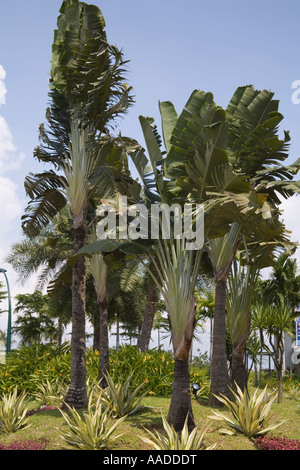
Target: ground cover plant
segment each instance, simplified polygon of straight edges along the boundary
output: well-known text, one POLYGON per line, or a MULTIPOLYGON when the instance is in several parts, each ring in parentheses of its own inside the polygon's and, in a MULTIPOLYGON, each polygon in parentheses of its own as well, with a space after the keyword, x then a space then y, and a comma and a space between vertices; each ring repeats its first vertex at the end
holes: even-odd
MULTIPOLYGON (((18 397, 26 392, 26 428, 21 426, 9 432, 0 432, 0 448, 4 450, 53 450, 67 448, 72 440, 70 436, 66 440, 63 436, 69 433, 69 422, 77 439, 85 439, 85 429, 89 426, 90 437, 85 445, 98 445, 113 450, 154 450, 149 440, 149 432, 163 442, 173 433, 165 425, 171 398, 172 370, 172 356, 169 352, 154 350, 142 354, 133 347, 123 347, 119 352, 111 351, 111 377, 117 388, 118 382, 125 384, 130 374, 130 360, 139 370, 131 369, 133 375, 131 385, 132 392, 140 386, 139 397, 148 391, 139 404, 140 408, 134 414, 125 416, 118 424, 115 432, 110 434, 113 439, 104 439, 119 419, 107 412, 102 429, 93 426, 97 400, 94 382, 98 353, 90 350, 87 358, 89 374, 88 383, 88 391, 91 405, 90 409, 77 411, 75 417, 70 409, 62 411, 60 400, 56 401, 52 398, 61 392, 60 380, 55 373, 64 368, 68 371, 69 352, 66 347, 59 358, 50 348, 42 347, 37 355, 37 349, 30 348, 21 356, 16 354, 16 363, 9 369, 10 360, 6 365, 1 365, 2 389, 0 395, 12 396, 16 388, 13 380, 19 368, 22 375, 22 366, 31 371, 24 383, 23 391, 18 389, 18 397), (165 373, 164 388, 160 384, 159 375, 161 370, 165 373), (31 353, 35 364, 27 363, 31 353), (45 380, 40 382, 35 378, 39 376, 45 380), (9 379, 5 385, 5 377, 9 379), (96 437, 93 442, 92 436, 96 437)), ((224 423, 208 419, 212 412, 201 393, 194 396, 191 389, 193 411, 198 428, 199 442, 190 440, 188 445, 198 445, 204 449, 213 447, 217 450, 275 450, 280 449, 289 450, 296 449, 300 441, 300 408, 296 393, 291 398, 290 389, 297 390, 299 383, 298 378, 284 377, 285 389, 283 403, 272 402, 268 424, 271 427, 281 420, 283 424, 265 435, 262 441, 251 440, 244 435, 233 435, 223 434, 224 423), (205 425, 205 432, 202 436, 200 432, 205 425)), ((190 382, 192 387, 193 382, 205 383, 204 390, 210 385, 205 371, 191 367, 190 382)), ((268 392, 272 391, 274 378, 265 376, 261 384, 259 393, 263 392, 266 385, 268 392)), ((256 390, 250 375, 249 392, 252 397, 256 390)), ((225 407, 221 411, 229 420, 232 416, 230 410, 225 407)), ((16 384, 20 383, 17 378, 16 384)))
MULTIPOLYGON (((145 408, 135 415, 128 417, 120 423, 116 431, 120 436, 109 445, 109 450, 153 450, 153 446, 143 441, 141 437, 147 438, 149 436, 145 429, 153 432, 157 431, 161 434, 165 434, 161 415, 167 416, 170 401, 170 397, 162 397, 148 396, 143 399, 145 408)), ((30 440, 33 446, 37 443, 47 441, 46 450, 54 450, 67 448, 66 444, 61 436, 66 429, 66 424, 59 409, 46 409, 29 415, 30 425, 28 429, 21 429, 13 434, 0 434, 0 446, 13 447, 18 442, 26 441, 26 446, 30 440)), ((196 423, 203 427, 207 421, 208 425, 204 438, 204 444, 208 447, 216 444, 215 450, 256 450, 260 448, 244 436, 233 436, 220 433, 221 427, 217 422, 211 422, 207 419, 212 410, 207 405, 193 398, 192 402, 196 423)), ((273 403, 274 408, 270 423, 274 423, 278 420, 286 419, 286 422, 271 435, 280 439, 284 436, 290 440, 300 442, 300 413, 295 402, 285 398, 282 404, 273 403)), ((40 405, 33 401, 31 405, 35 410, 40 405)), ((115 420, 111 418, 109 424, 113 425, 115 420)), ((270 439, 267 434, 266 439, 270 439)))

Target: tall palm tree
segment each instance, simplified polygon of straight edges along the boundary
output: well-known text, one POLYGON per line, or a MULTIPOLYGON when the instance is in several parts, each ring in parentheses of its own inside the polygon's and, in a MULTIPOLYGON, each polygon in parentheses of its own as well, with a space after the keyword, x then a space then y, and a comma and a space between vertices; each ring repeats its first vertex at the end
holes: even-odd
MULTIPOLYGON (((40 134, 42 146, 36 150, 35 155, 39 160, 54 165, 56 171, 50 170, 40 174, 30 175, 26 178, 25 189, 31 199, 23 219, 23 231, 30 236, 35 236, 67 202, 71 205, 73 222, 73 253, 77 253, 85 244, 85 228, 88 206, 92 193, 99 183, 99 168, 109 165, 109 153, 104 144, 109 142, 109 128, 116 116, 123 114, 132 100, 129 89, 124 80, 124 62, 122 54, 118 49, 108 44, 104 28, 105 24, 101 11, 95 6, 74 0, 68 1, 64 0, 60 10, 52 48, 51 89, 50 96, 52 103, 47 112, 48 131, 42 125, 40 134)), ((71 384, 65 402, 77 408, 85 406, 87 402, 86 384, 85 333, 85 279, 86 269, 84 257, 79 257, 73 267, 72 288, 71 384)))
MULTIPOLYGON (((283 118, 278 109, 279 102, 273 99, 274 94, 265 90, 257 91, 251 86, 244 86, 237 89, 225 110, 214 108, 211 95, 208 94, 201 112, 197 109, 197 91, 191 97, 190 109, 186 109, 172 141, 173 145, 166 158, 167 174, 174 184, 169 188, 178 198, 180 194, 197 201, 207 203, 207 196, 214 193, 213 210, 208 211, 205 219, 206 235, 210 243, 212 238, 225 235, 232 223, 239 223, 241 240, 246 234, 244 222, 254 215, 267 220, 280 203, 280 196, 286 198, 299 191, 300 183, 292 179, 299 170, 299 159, 294 164, 285 166, 281 163, 288 157, 289 133, 285 132, 282 141, 278 136, 278 127, 283 118), (237 185, 231 183, 230 176, 235 173, 243 177, 243 182, 249 184, 249 193, 245 197, 246 189, 237 192, 237 185), (231 222, 230 217, 217 225, 220 208, 222 217, 228 216, 226 209, 231 212, 231 222), (207 164, 198 157, 205 152, 207 164), (210 164, 219 158, 219 164, 217 168, 210 164), (230 204, 229 195, 235 203, 230 204), (212 216, 214 223, 209 222, 212 216)), ((226 346, 225 341, 226 281, 234 255, 234 251, 229 256, 220 273, 225 275, 216 286, 216 308, 220 314, 215 317, 214 327, 216 331, 214 339, 217 344, 213 359, 216 364, 222 363, 225 369, 226 346)), ((217 395, 227 389, 228 375, 225 371, 221 375, 217 366, 212 376, 212 387, 217 395)), ((211 406, 220 406, 212 394, 210 400, 211 406)), ((237 251, 238 243, 231 247, 237 251)))
MULTIPOLYGON (((235 173, 230 165, 228 157, 220 146, 225 144, 226 125, 222 111, 213 101, 212 95, 197 91, 192 94, 180 116, 176 112, 173 105, 169 102, 159 103, 162 122, 163 140, 166 151, 166 157, 161 149, 161 140, 152 119, 139 117, 148 152, 148 157, 139 145, 128 147, 128 152, 136 166, 142 181, 146 203, 174 203, 197 202, 206 203, 205 217, 208 229, 214 236, 226 233, 235 217, 231 208, 236 206, 233 196, 244 194, 246 200, 250 187, 243 177, 235 173), (196 142, 186 137, 186 124, 194 132, 197 125, 200 133, 196 142), (226 171, 223 177, 218 177, 216 169, 225 164, 226 171), (203 181, 203 188, 196 188, 194 180, 203 181), (191 153, 191 143, 197 144, 197 152, 191 153), (194 181, 185 183, 184 177, 187 173, 194 181), (182 167, 184 158, 187 158, 188 169, 182 167), (224 190, 228 191, 224 197, 224 190)), ((185 250, 184 240, 180 242, 173 237, 170 243, 163 241, 153 242, 154 255, 150 256, 158 274, 152 276, 165 302, 171 328, 171 334, 175 359, 174 378, 171 402, 168 417, 169 422, 178 430, 182 428, 187 414, 189 427, 194 427, 194 421, 191 403, 188 366, 189 354, 193 338, 195 321, 195 308, 194 292, 202 254, 202 249, 195 252, 185 250)))
POLYGON ((66 206, 55 218, 34 237, 30 238, 26 236, 20 241, 12 244, 10 251, 6 258, 6 262, 9 263, 18 275, 18 280, 23 286, 34 274, 38 275, 35 287, 38 290, 42 290, 46 287, 53 281, 65 264, 65 262, 72 252, 72 234, 70 228, 69 208, 66 206))

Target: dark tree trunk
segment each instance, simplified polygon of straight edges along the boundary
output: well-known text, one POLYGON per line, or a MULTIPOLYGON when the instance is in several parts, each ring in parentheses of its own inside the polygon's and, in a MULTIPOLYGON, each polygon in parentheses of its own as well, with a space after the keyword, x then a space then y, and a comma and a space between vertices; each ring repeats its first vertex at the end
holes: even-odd
POLYGON ((108 302, 107 297, 102 300, 98 300, 99 310, 99 374, 98 379, 102 388, 107 388, 107 382, 105 376, 109 371, 109 346, 108 323, 108 302))
POLYGON ((237 384, 242 391, 247 390, 247 372, 245 362, 245 348, 247 340, 249 335, 250 327, 250 320, 249 320, 247 328, 240 340, 232 346, 232 388, 235 389, 235 384, 237 384))
POLYGON ((230 396, 228 367, 227 366, 226 341, 225 305, 226 301, 226 280, 222 279, 223 280, 217 280, 216 284, 214 316, 213 335, 213 345, 211 369, 211 387, 209 401, 209 406, 214 407, 221 407, 221 402, 214 396, 222 394, 228 397, 230 396))
POLYGON ((149 348, 150 339, 153 326, 154 317, 158 300, 158 291, 154 281, 150 276, 148 285, 146 303, 143 321, 141 327, 140 333, 139 333, 137 346, 142 352, 146 352, 149 348))
POLYGON ((94 334, 93 341, 93 349, 99 351, 100 349, 100 320, 99 322, 100 312, 98 307, 98 310, 93 319, 94 334))
POLYGON ((169 319, 172 333, 172 339, 174 351, 174 357, 175 361, 174 368, 174 375, 171 400, 168 417, 168 422, 173 426, 176 431, 182 431, 187 415, 188 417, 188 428, 190 432, 195 427, 195 423, 193 415, 191 399, 191 392, 189 370, 189 355, 193 336, 195 320, 195 314, 196 306, 193 298, 191 305, 191 308, 188 316, 184 333, 179 343, 175 345, 170 317, 169 319))
MULTIPOLYGON (((71 379, 70 386, 65 401, 68 405, 78 409, 87 406, 86 375, 86 342, 85 319, 85 294, 86 276, 85 257, 80 257, 74 266, 72 280, 72 327, 71 350, 71 379)), ((74 244, 73 242, 74 253, 77 253, 81 247, 85 245, 85 229, 81 226, 78 228, 74 228, 74 244)))
POLYGON ((168 416, 168 422, 173 426, 176 431, 181 431, 185 420, 188 414, 188 427, 190 432, 195 427, 195 423, 192 410, 191 398, 190 381, 189 372, 188 359, 183 361, 175 358, 174 373, 174 377, 172 389, 172 393, 170 406, 168 416))
POLYGON ((240 351, 238 346, 233 346, 234 348, 232 354, 232 388, 236 390, 236 384, 242 391, 247 390, 247 373, 245 365, 245 360, 244 351, 240 351))
POLYGON ((57 345, 60 346, 62 345, 63 326, 62 322, 60 318, 58 318, 58 322, 57 335, 57 345))

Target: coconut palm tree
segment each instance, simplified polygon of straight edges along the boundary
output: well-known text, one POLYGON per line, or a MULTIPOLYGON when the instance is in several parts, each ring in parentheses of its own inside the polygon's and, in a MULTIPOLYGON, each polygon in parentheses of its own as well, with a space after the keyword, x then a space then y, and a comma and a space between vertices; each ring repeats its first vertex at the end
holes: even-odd
MULTIPOLYGON (((55 169, 26 177, 25 188, 30 200, 23 219, 23 230, 30 237, 35 236, 68 202, 71 208, 73 223, 73 254, 77 253, 85 244, 85 227, 89 201, 93 192, 100 182, 100 168, 110 164, 109 159, 112 148, 104 144, 110 143, 109 128, 116 116, 123 114, 132 100, 129 89, 124 80, 124 62, 122 54, 118 49, 108 44, 104 28, 105 24, 101 11, 95 6, 74 0, 66 1, 62 3, 52 46, 51 89, 50 96, 52 104, 47 111, 48 130, 41 126, 40 135, 42 144, 35 152, 35 156, 41 161, 53 164, 55 169)), ((79 257, 73 267, 72 288, 71 384, 65 401, 70 405, 79 408, 86 405, 87 399, 85 380, 86 376, 85 343, 85 285, 86 269, 84 257, 79 257)))

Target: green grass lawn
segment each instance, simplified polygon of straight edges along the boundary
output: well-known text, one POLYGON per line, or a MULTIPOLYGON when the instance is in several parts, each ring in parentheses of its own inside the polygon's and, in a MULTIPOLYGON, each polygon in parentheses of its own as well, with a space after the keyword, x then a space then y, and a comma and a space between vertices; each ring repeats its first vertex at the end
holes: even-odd
MULTIPOLYGON (((127 418, 117 429, 117 433, 123 432, 124 434, 111 444, 110 450, 152 450, 152 448, 141 440, 140 436, 146 436, 144 429, 156 430, 163 431, 161 417, 162 414, 166 416, 168 412, 170 402, 170 398, 157 398, 153 396, 144 397, 143 404, 147 407, 137 414, 127 418)), ((31 427, 8 435, 0 434, 0 443, 8 443, 14 440, 27 439, 38 439, 42 438, 48 441, 47 450, 53 450, 62 449, 64 445, 63 441, 59 435, 59 429, 63 429, 66 425, 58 409, 48 410, 40 411, 30 416, 31 427)), ((271 422, 276 422, 285 419, 286 421, 282 426, 273 431, 274 435, 281 436, 285 435, 287 438, 300 440, 300 401, 291 400, 285 397, 282 404, 274 403, 272 407, 272 415, 271 422)), ((205 443, 208 445, 215 443, 217 444, 217 450, 254 450, 253 444, 245 437, 240 435, 236 436, 230 436, 219 433, 220 428, 224 426, 217 421, 210 421, 209 427, 206 436, 205 443)), ((204 404, 195 400, 193 396, 193 409, 196 422, 202 425, 207 422, 207 418, 211 413, 211 409, 204 404)), ((38 403, 32 403, 33 408, 38 408, 38 403)), ((227 413, 223 409, 222 412, 227 413)))

